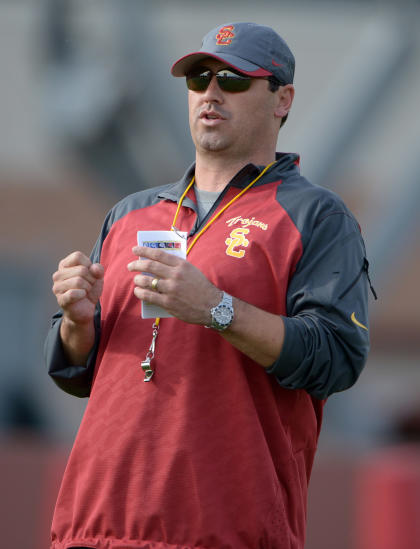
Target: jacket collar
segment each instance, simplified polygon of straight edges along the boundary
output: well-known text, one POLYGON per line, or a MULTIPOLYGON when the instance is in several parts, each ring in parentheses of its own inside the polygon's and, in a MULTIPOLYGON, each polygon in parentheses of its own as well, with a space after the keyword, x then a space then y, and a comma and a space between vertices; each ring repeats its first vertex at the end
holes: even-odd
MULTIPOLYGON (((299 155, 292 153, 276 153, 276 162, 257 183, 259 185, 275 181, 279 179, 283 179, 290 174, 299 170, 299 155)), ((170 185, 160 192, 158 196, 163 199, 168 199, 177 203, 180 198, 193 177, 195 169, 195 162, 187 170, 182 178, 178 181, 170 185)), ((260 166, 250 163, 242 168, 232 179, 228 184, 228 186, 243 188, 259 175, 266 166, 260 166)))

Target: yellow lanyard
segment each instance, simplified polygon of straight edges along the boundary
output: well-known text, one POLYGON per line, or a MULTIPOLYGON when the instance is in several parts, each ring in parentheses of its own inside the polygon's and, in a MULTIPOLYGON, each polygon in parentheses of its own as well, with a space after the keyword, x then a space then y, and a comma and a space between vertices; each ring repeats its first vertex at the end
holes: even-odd
MULTIPOLYGON (((250 189, 276 162, 276 160, 265 167, 258 176, 236 195, 208 221, 206 225, 198 232, 190 244, 187 249, 187 256, 198 240, 207 230, 221 215, 226 209, 250 189)), ((156 340, 159 330, 160 318, 157 317, 153 325, 153 333, 151 345, 144 361, 142 361, 141 366, 145 375, 144 381, 146 382, 150 381, 155 371, 151 367, 151 361, 153 360, 155 350, 156 340)), ((171 230, 176 231, 175 225, 183 202, 185 197, 195 181, 195 176, 193 176, 190 182, 180 198, 178 204, 172 224, 171 230)))

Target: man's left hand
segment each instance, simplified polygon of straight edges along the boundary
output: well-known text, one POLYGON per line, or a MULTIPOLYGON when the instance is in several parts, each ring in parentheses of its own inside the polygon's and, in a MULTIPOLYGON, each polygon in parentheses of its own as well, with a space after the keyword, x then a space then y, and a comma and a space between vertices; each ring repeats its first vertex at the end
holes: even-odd
POLYGON ((188 323, 207 325, 211 323, 210 309, 219 303, 222 297, 222 292, 207 279, 201 271, 189 262, 162 250, 152 248, 135 246, 132 252, 140 258, 128 264, 128 270, 132 272, 139 272, 134 277, 134 294, 139 299, 160 306, 176 317, 188 323), (153 279, 158 279, 157 289, 153 290, 152 283, 153 279))

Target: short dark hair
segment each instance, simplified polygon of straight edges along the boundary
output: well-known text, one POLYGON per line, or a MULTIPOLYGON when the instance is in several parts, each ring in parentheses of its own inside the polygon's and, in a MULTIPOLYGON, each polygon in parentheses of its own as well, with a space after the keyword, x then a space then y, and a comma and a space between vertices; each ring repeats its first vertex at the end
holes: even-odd
MULTIPOLYGON (((271 75, 267 77, 269 90, 274 93, 275 92, 280 88, 278 87, 285 85, 273 75, 271 75)), ((288 113, 287 115, 282 118, 280 127, 282 127, 286 121, 288 117, 288 113)))

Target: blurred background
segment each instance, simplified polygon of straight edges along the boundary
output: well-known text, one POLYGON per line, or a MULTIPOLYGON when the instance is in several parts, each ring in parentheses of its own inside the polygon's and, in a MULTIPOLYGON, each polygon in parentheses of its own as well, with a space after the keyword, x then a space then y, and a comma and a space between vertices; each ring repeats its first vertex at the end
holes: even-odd
POLYGON ((12 549, 45 549, 49 542, 49 527, 61 476, 86 403, 59 391, 46 375, 42 352, 43 341, 56 306, 51 293, 51 275, 60 259, 77 248, 89 254, 107 211, 116 201, 132 191, 177 180, 193 160, 193 147, 189 136, 185 82, 168 74, 175 59, 200 47, 202 35, 217 25, 231 21, 254 21, 274 27, 287 41, 296 57, 295 104, 277 143, 280 151, 300 153, 302 174, 340 194, 360 221, 367 248, 372 282, 380 299, 371 301, 372 350, 365 370, 355 388, 329 399, 309 492, 307 549, 414 549, 420 547, 420 454, 418 448, 420 437, 420 214, 420 130, 418 108, 420 93, 420 3, 416 1, 245 1, 43 0, 0 0, 0 479, 1 483, 0 524, 2 546, 12 549))

